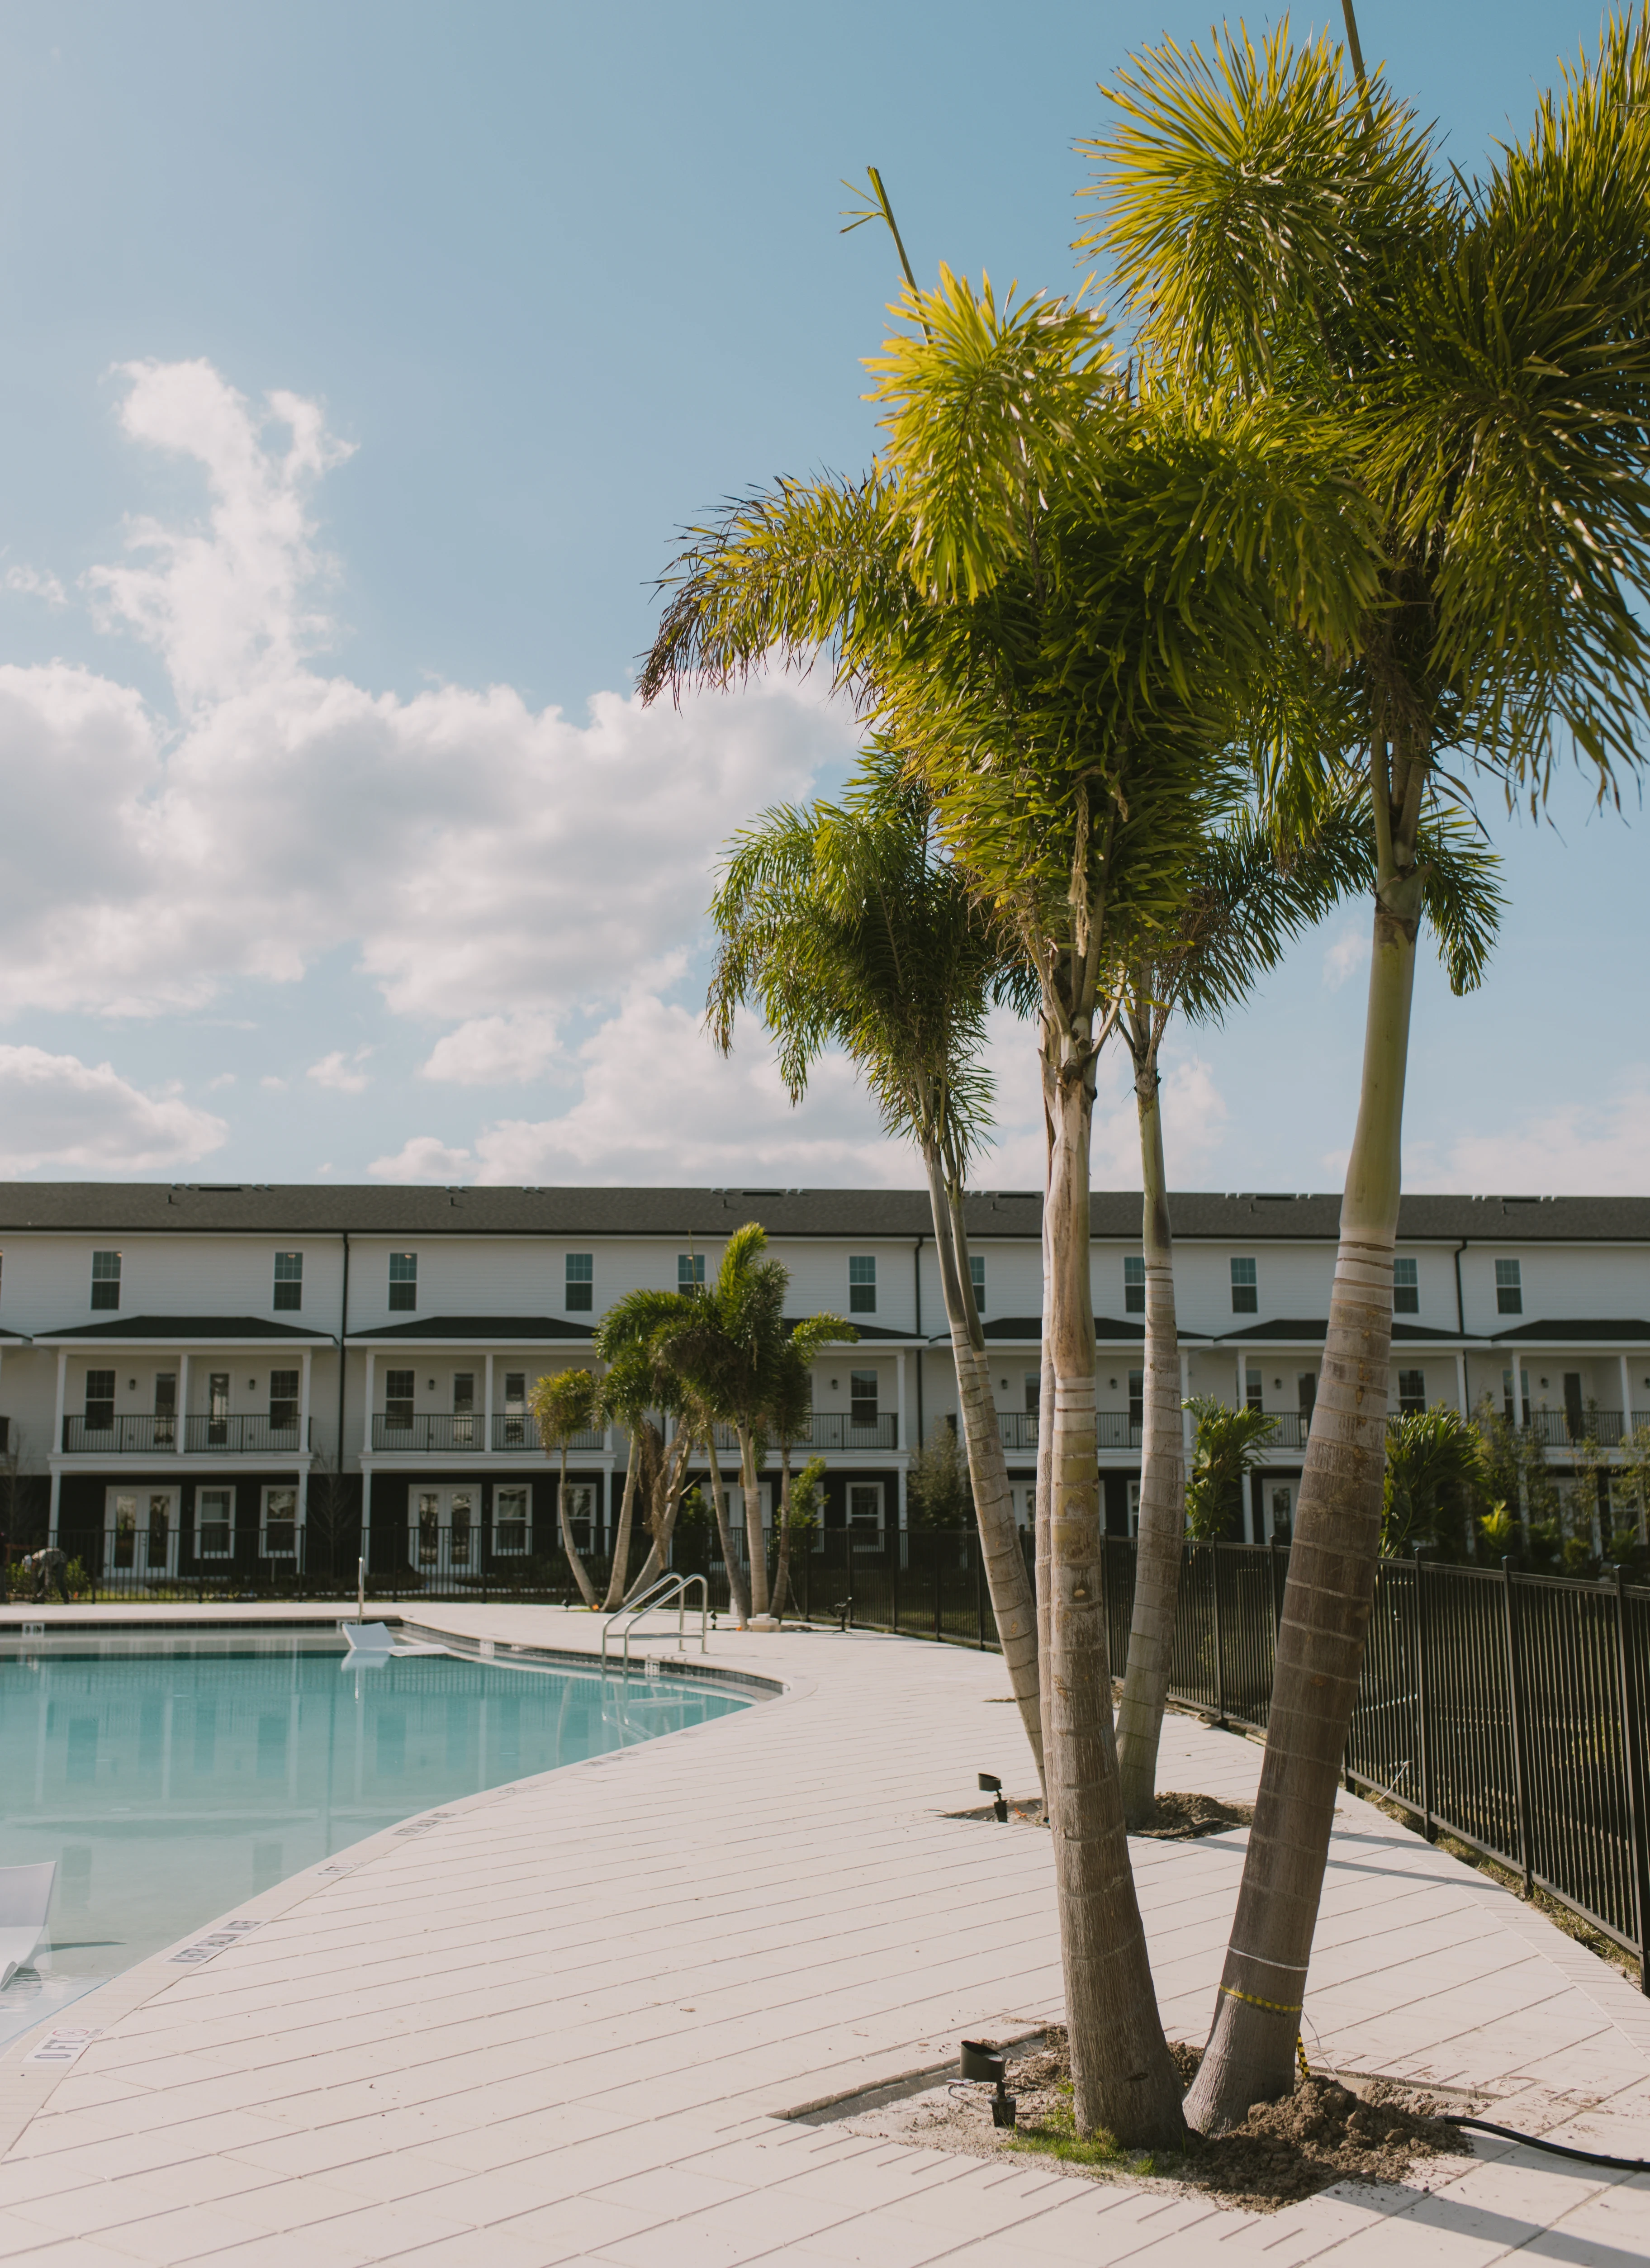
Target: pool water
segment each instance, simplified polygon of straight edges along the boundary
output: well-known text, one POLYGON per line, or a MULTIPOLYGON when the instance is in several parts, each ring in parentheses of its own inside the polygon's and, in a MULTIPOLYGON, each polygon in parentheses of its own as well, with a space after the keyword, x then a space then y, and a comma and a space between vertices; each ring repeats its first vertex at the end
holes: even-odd
POLYGON ((48 1949, 0 1993, 0 2044, 85 1991, 265 1889, 394 1822, 441 1803, 714 1718, 749 1705, 740 1696, 693 1679, 503 1667, 442 1655, 409 1656, 365 1667, 351 1662, 332 1632, 256 1637, 7 1638, 0 1642, 0 1866, 57 1860, 48 1949))

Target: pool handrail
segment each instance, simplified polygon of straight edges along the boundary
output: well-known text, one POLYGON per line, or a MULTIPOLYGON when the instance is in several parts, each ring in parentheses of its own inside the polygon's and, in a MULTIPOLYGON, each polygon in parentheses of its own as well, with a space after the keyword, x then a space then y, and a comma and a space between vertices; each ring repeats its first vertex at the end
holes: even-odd
POLYGON ((672 1573, 661 1576, 639 1596, 615 1611, 604 1624, 600 1651, 601 1674, 606 1675, 608 1640, 613 1624, 623 1617, 625 1622, 622 1658, 622 1674, 628 1676, 630 1644, 635 1623, 645 1612, 667 1609, 673 1598, 678 1607, 678 1651, 685 1651, 686 1594, 696 1583, 701 1589, 701 1652, 708 1652, 708 1580, 704 1575, 672 1573))

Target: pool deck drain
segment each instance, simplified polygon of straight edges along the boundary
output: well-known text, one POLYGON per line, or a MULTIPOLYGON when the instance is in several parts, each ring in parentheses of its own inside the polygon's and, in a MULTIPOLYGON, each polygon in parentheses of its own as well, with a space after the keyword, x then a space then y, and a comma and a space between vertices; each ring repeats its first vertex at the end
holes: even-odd
MULTIPOLYGON (((585 2260, 624 2268, 738 2268, 746 2262, 988 2268, 1240 2260, 1477 2268, 1519 2252, 1583 2268, 1624 2268, 1650 2257, 1650 2180, 1562 2162, 1479 2137, 1476 2158, 1419 2170, 1430 2189, 1337 2190, 1263 2218, 1149 2185, 1092 2182, 1033 2161, 1007 2164, 849 2135, 808 2110, 935 2068, 963 2034, 1020 2037, 1061 2014, 1048 1841, 1039 1831, 951 1818, 983 1768, 1023 1793, 1030 1765, 996 1657, 859 1632, 721 1633, 711 1664, 783 1682, 783 1697, 669 1737, 441 1807, 241 1904, 219 1957, 199 1970, 160 1955, 75 2004, 79 2026, 97 2029, 68 2069, 25 2063, 48 2022, 0 2058, 0 2260, 104 2268, 136 2261, 332 2268, 401 2259, 431 2268, 538 2268, 585 2260)), ((1324 2065, 1488 2092, 1495 2119, 1621 2155, 1650 2155, 1650 2002, 1515 1898, 1354 1799, 1342 1798, 1307 2004, 1307 2044, 1324 2065)), ((1241 1830, 1182 1843, 1136 1843, 1135 1864, 1168 2029, 1191 2041, 1206 2032, 1246 1837, 1241 1830)), ((406 1618, 467 1640, 594 1652, 600 1624, 555 1609, 407 1605, 406 1618)), ((1164 1734, 1163 1784, 1246 1802, 1258 1778, 1259 1748, 1175 1716, 1164 1734)), ((65 1622, 188 1624, 188 1612, 78 1609, 65 1622)), ((643 1633, 642 1653, 668 1656, 674 1620, 643 1633)))

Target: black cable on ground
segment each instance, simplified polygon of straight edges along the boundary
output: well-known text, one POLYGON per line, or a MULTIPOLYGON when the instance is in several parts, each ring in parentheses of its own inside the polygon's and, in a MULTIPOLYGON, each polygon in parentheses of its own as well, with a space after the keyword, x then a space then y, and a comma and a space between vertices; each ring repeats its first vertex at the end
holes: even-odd
POLYGON ((1484 2132, 1546 2153, 1591 2164, 1631 2172, 1650 2173, 1650 2161, 1622 2158, 1567 2146, 1513 2130, 1471 2117, 1455 2114, 1442 2114, 1440 2124, 1484 2132))

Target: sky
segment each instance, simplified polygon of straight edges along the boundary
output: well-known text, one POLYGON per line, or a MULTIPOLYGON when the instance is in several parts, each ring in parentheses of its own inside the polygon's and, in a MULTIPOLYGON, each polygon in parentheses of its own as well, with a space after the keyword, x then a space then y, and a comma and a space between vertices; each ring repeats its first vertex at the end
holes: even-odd
MULTIPOLYGON (((880 232, 840 233, 844 178, 882 167, 915 264, 1067 290, 1102 80, 1145 40, 1206 35, 1205 5, 732 0, 335 4, 5 0, 0 35, 0 1174, 19 1177, 911 1186, 917 1175, 837 1062, 792 1111, 755 1029, 725 1061, 702 1034, 710 889, 720 847, 765 805, 833 790, 853 755, 853 725, 812 679, 645 711, 632 689, 676 531, 775 474, 863 467, 876 440, 861 357, 878 350, 896 277, 880 232)), ((1650 1188, 1642 811, 1601 816, 1567 784, 1542 828, 1485 813, 1506 860, 1511 918, 1483 992, 1458 1002, 1430 960, 1418 978, 1406 1125, 1406 1186, 1544 1193, 1650 1188)), ((1182 1187, 1324 1189, 1339 1185, 1356 1097, 1368 917, 1347 908, 1220 1031, 1182 1032, 1165 1053, 1169 1176, 1182 1187)), ((1446 152, 1470 171, 1598 25, 1595 6, 1365 0, 1362 45, 1444 129, 1446 152)), ((998 1129, 980 1185, 1028 1188, 1041 1181, 1041 1116, 1030 1035, 1005 1020, 991 1034, 998 1129)), ((1132 1103, 1107 1064, 1095 1128, 1096 1184, 1138 1185, 1132 1103)))

